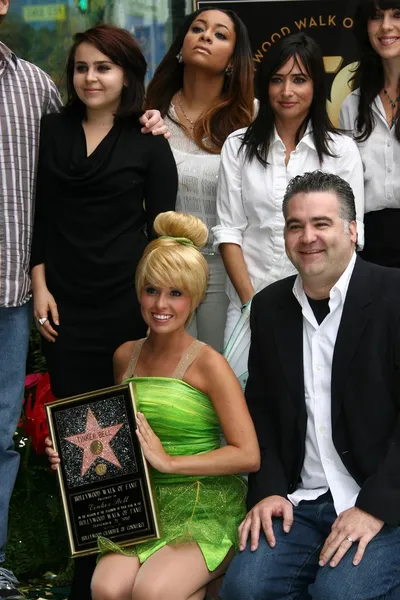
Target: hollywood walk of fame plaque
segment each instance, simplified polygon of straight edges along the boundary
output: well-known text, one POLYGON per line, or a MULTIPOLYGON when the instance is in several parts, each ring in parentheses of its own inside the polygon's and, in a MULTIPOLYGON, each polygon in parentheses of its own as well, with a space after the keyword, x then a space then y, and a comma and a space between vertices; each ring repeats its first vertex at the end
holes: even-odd
POLYGON ((122 546, 126 546, 158 538, 159 534, 156 508, 150 480, 148 467, 136 434, 136 411, 134 383, 130 383, 103 389, 82 395, 55 401, 45 406, 54 448, 60 454, 61 464, 57 471, 72 556, 80 556, 97 552, 97 537, 102 536, 122 546))

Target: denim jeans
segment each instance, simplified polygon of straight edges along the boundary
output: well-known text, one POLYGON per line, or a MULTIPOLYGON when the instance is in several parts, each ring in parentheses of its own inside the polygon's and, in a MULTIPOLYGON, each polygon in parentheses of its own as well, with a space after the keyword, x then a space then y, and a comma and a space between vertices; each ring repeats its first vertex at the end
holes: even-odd
POLYGON ((0 562, 4 561, 4 553, 6 544, 9 502, 19 467, 19 453, 14 450, 13 437, 20 416, 23 399, 26 363, 31 321, 31 302, 20 307, 10 308, 0 307, 0 562))
POLYGON ((330 500, 325 502, 301 502, 294 510, 294 522, 288 535, 283 532, 281 519, 274 519, 273 527, 276 538, 276 548, 270 548, 263 533, 260 537, 260 543, 257 551, 251 552, 248 544, 245 550, 235 556, 225 577, 221 598, 225 600, 400 600, 400 528, 385 525, 381 531, 368 545, 361 563, 357 567, 351 563, 357 549, 357 542, 353 545, 335 568, 328 566, 318 567, 319 554, 336 518, 333 502, 330 500))

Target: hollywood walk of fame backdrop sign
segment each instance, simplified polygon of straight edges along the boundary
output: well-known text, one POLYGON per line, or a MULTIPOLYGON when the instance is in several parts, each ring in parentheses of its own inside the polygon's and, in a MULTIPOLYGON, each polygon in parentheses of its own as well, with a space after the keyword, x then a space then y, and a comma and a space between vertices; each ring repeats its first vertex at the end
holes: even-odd
POLYGON ((45 406, 53 444, 61 459, 58 475, 72 556, 84 555, 97 552, 97 537, 103 536, 122 546, 149 540, 159 537, 156 511, 147 464, 136 435, 136 413, 134 384, 130 383, 52 402, 45 406))
POLYGON ((206 9, 210 5, 235 11, 247 26, 253 53, 253 63, 256 70, 260 68, 266 55, 277 42, 289 35, 302 32, 314 38, 322 49, 329 94, 327 101, 327 110, 332 121, 337 127, 340 107, 344 99, 351 92, 348 82, 357 63, 358 55, 356 41, 353 32, 355 10, 358 0, 211 0, 194 0, 194 8, 206 9))

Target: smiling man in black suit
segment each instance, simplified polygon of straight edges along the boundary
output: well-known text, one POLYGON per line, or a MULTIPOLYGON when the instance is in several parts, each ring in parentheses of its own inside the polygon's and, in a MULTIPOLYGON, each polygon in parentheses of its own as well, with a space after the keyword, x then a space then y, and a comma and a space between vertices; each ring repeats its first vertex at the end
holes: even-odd
POLYGON ((240 552, 234 559, 225 578, 222 596, 224 600, 394 600, 400 597, 400 271, 364 262, 356 256, 357 231, 353 193, 349 185, 338 176, 317 171, 294 178, 289 185, 283 202, 286 253, 300 274, 275 283, 254 296, 251 312, 251 344, 246 398, 256 427, 262 454, 261 469, 249 477, 248 513, 240 528, 240 552))

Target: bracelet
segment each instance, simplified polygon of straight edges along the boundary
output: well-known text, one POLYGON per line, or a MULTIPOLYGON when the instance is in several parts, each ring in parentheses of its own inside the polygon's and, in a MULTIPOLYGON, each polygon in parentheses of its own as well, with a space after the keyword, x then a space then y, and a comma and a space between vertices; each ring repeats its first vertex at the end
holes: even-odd
POLYGON ((247 303, 242 304, 241 309, 241 313, 243 313, 246 308, 250 305, 252 299, 251 299, 246 302, 247 303))

